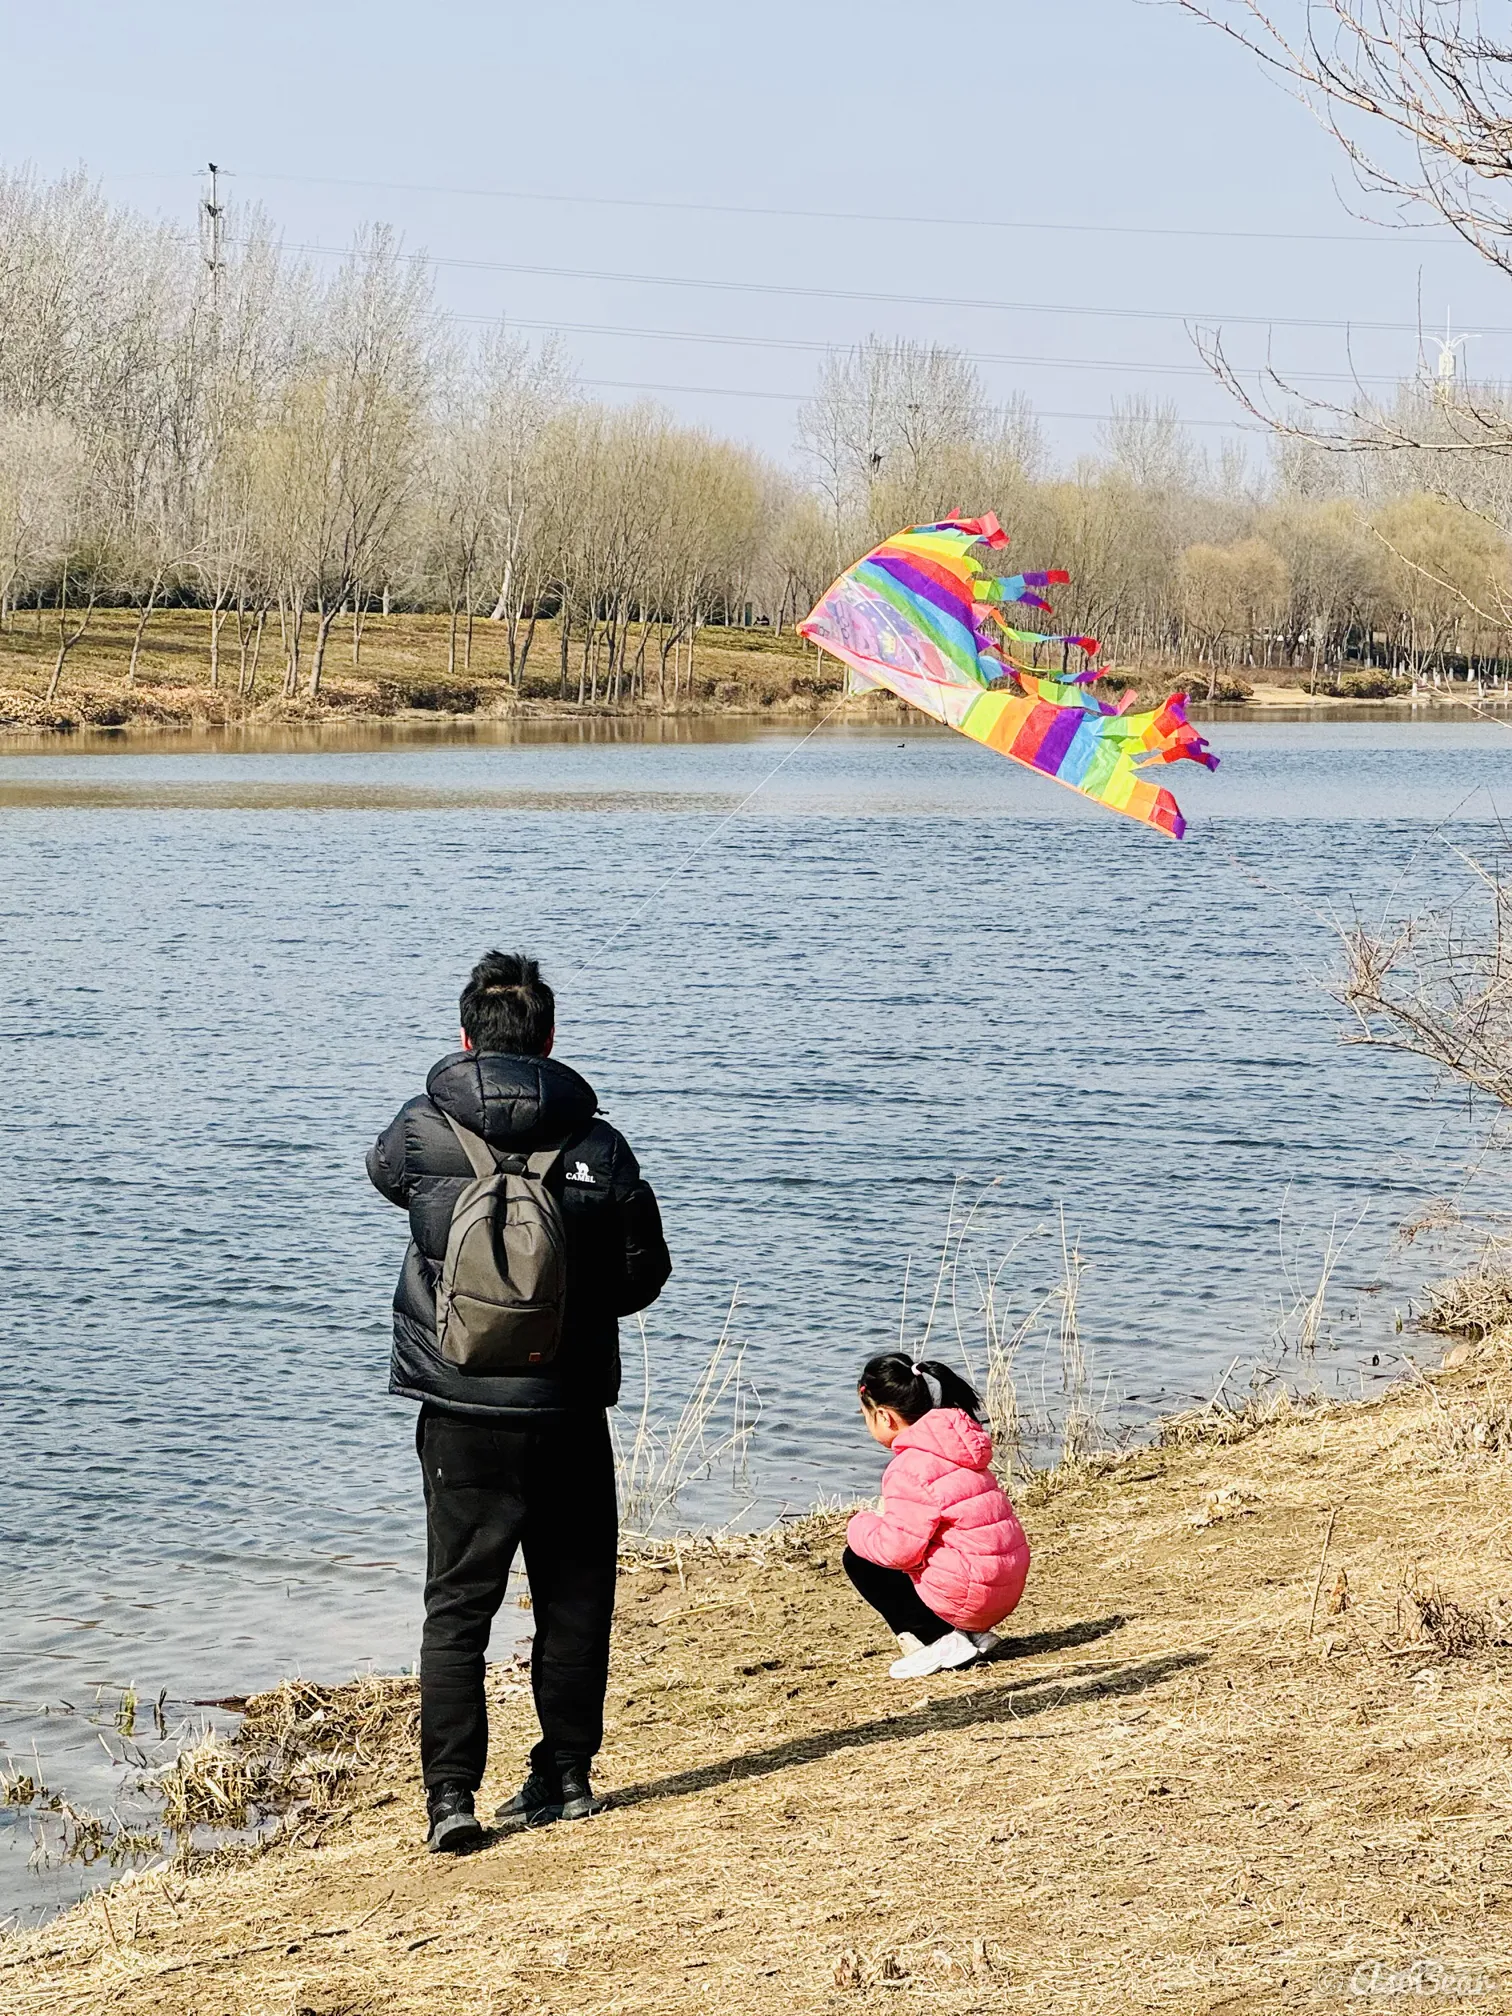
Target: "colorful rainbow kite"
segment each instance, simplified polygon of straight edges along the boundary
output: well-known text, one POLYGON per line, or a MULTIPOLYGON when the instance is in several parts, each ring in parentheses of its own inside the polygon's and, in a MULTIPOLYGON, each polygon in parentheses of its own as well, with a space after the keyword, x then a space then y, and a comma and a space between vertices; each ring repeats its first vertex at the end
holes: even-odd
POLYGON ((1218 760, 1185 717, 1185 696, 1172 696, 1156 712, 1132 713, 1132 691, 1117 706, 1098 700, 1086 687, 1103 670, 1091 662, 1099 647, 1096 638, 1048 636, 1009 627, 1003 605, 1022 604, 1048 611, 1051 605, 1034 591, 1069 580, 1062 570, 991 576, 971 552, 979 543, 1000 550, 1010 543, 994 515, 956 519, 901 531, 842 573, 799 630, 849 667, 854 688, 882 687, 983 744, 1119 812, 1180 838, 1186 825, 1172 795, 1140 774, 1145 766, 1188 759, 1215 769, 1218 760), (1087 655, 1087 670, 1049 674, 1014 662, 1014 647, 1076 649, 1087 655))

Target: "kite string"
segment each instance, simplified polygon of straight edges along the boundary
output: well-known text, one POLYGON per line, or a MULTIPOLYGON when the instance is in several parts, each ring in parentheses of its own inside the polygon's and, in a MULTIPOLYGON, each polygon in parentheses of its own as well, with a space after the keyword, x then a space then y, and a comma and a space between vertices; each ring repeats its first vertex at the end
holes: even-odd
POLYGON ((835 702, 813 725, 801 740, 794 744, 731 811, 681 858, 632 913, 569 970, 573 974, 584 971, 635 925, 699 856, 708 850, 792 759, 798 755, 831 720, 850 696, 844 689, 835 702))
POLYGON ((1222 837, 1223 823, 1214 818, 1188 828, 1190 838, 1204 851, 1218 855, 1241 877, 1283 905, 1291 908, 1335 934, 1339 931, 1337 921, 1294 892, 1281 888, 1251 864, 1243 860, 1222 837))
MULTIPOLYGON (((1223 822, 1215 819, 1191 830, 1191 838, 1207 851, 1222 857, 1239 876, 1275 899, 1322 926, 1343 944, 1348 944, 1348 931, 1336 915, 1323 911, 1296 893, 1278 886, 1252 864, 1242 859, 1225 840, 1223 822)), ((1391 894, 1384 899, 1380 929, 1386 930, 1390 903, 1421 854, 1486 786, 1477 782, 1422 836, 1399 872, 1391 894)), ((1293 958, 1292 964, 1300 969, 1301 961, 1293 958)))

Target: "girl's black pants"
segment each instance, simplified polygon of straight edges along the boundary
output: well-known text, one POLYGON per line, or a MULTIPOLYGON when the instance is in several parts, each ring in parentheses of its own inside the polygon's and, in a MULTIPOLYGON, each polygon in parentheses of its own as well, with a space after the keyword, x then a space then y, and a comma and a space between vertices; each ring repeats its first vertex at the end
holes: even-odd
POLYGON ((859 1555, 847 1545, 842 1556, 842 1566, 860 1596, 878 1612, 895 1634, 910 1633, 926 1644, 932 1644, 956 1628, 938 1616, 922 1601, 912 1580, 905 1571, 880 1566, 859 1555))

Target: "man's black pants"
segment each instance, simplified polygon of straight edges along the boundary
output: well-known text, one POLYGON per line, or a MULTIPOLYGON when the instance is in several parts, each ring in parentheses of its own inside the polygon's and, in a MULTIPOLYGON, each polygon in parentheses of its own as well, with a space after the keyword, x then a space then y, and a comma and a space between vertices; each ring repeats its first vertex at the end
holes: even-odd
POLYGON ((925 1644, 932 1644, 955 1628, 927 1607, 918 1593, 915 1584, 905 1571, 883 1567, 866 1559, 847 1546, 842 1553, 842 1566, 859 1595, 879 1613, 895 1634, 909 1632, 925 1644))
POLYGON ((617 1566, 617 1512, 614 1466, 607 1420, 602 1413, 545 1417, 532 1426, 426 1408, 416 1424, 427 1511, 428 1560, 421 1658, 421 1756, 427 1790, 449 1783, 477 1789, 485 1768, 488 1735, 484 1690, 485 1653, 517 1548, 522 1546, 530 1587, 534 1628, 532 1684, 542 1739, 531 1753, 531 1767, 553 1782, 567 1765, 587 1765, 600 1746, 617 1566))

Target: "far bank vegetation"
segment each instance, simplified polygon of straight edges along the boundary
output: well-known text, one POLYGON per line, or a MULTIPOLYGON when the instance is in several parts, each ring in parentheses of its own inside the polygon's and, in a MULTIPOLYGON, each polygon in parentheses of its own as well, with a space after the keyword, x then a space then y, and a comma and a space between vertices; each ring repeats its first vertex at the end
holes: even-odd
POLYGON ((1064 565, 1073 576, 1057 614, 1145 684, 1237 698, 1258 678, 1380 698, 1410 679, 1499 675, 1507 650, 1508 539, 1488 520, 1406 481, 1397 464, 1283 448, 1262 480, 1235 458, 1199 454, 1168 409, 1135 399, 1113 412, 1097 455, 1057 472, 1026 403, 992 404, 971 362, 946 348, 877 339, 826 360, 800 419, 794 470, 643 404, 613 408, 584 399, 557 344, 530 345, 501 327, 465 342, 433 303, 428 267, 378 228, 325 271, 288 256, 258 213, 236 217, 214 265, 179 231, 111 204, 82 176, 50 184, 21 173, 0 179, 0 717, 25 722, 172 717, 190 688, 225 716, 255 708, 562 705, 675 712, 707 704, 815 705, 839 690, 839 672, 792 632, 838 570, 891 530, 961 509, 996 509, 1013 534, 1013 565, 1064 565))

